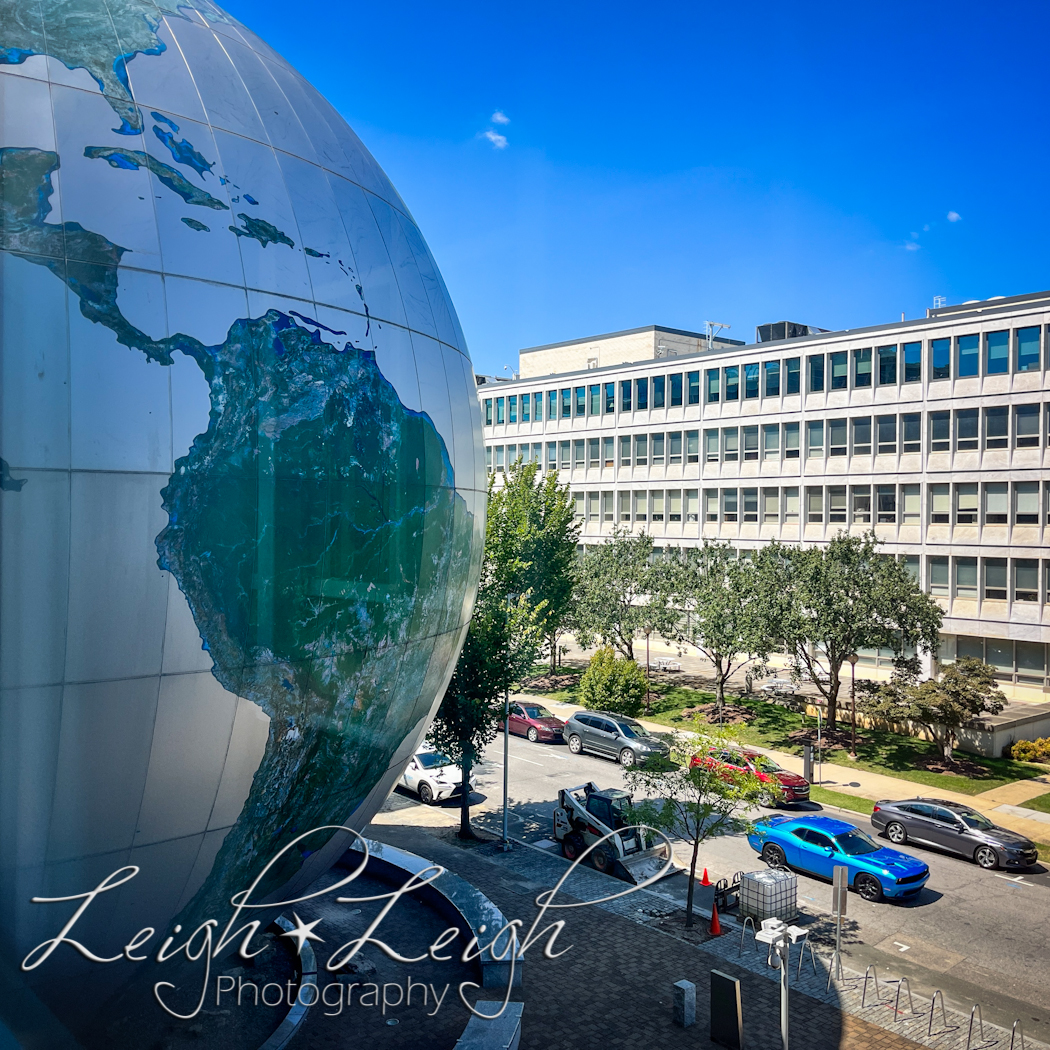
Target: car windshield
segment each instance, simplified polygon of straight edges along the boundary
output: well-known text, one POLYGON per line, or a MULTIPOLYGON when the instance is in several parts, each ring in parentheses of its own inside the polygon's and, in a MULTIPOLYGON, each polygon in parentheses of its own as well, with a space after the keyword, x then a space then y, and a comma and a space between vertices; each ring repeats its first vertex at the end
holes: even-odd
POLYGON ((968 827, 971 828, 984 831, 993 829, 995 826, 987 817, 975 811, 957 811, 957 814, 968 827))
POLYGON ((643 726, 638 723, 630 722, 619 722, 618 725, 623 735, 629 738, 636 737, 646 737, 651 736, 643 726))
POLYGON ((538 705, 529 705, 523 707, 526 717, 531 719, 548 718, 554 716, 545 708, 538 705))
POLYGON ((776 762, 764 756, 758 755, 753 757, 753 763, 755 767, 759 772, 770 773, 775 773, 783 770, 776 762))
POLYGON ((854 829, 853 831, 836 836, 836 841, 841 851, 849 856, 858 856, 872 853, 878 851, 881 847, 866 834, 858 829, 854 829))
POLYGON ((443 753, 434 751, 435 752, 427 752, 417 755, 417 759, 421 766, 426 769, 430 769, 454 764, 450 758, 443 753))

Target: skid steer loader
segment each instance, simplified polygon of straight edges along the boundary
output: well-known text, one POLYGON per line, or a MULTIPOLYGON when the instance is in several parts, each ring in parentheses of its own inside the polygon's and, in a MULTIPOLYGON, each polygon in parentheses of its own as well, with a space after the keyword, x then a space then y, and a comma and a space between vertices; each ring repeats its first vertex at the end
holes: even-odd
MULTIPOLYGON (((635 828, 627 829, 630 823, 624 814, 632 799, 625 790, 614 788, 602 790, 592 782, 580 786, 560 790, 553 820, 553 833, 567 859, 576 860, 589 846, 610 835, 588 855, 596 869, 636 884, 658 875, 671 859, 669 847, 664 842, 654 847, 649 844, 655 836, 635 828)), ((665 874, 670 875, 682 870, 672 863, 665 874)))

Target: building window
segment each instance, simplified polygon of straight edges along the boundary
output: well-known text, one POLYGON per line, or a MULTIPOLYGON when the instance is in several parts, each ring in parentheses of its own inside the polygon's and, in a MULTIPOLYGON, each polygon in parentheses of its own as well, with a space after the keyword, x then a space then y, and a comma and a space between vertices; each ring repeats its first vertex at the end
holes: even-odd
POLYGON ((493 446, 486 446, 486 467, 488 474, 493 472, 493 446))
POLYGON ((978 598, 978 566, 976 558, 954 558, 955 580, 955 596, 962 598, 978 598))
POLYGON ((722 489, 723 505, 722 521, 726 522, 737 522, 738 518, 738 489, 722 489))
POLYGON ((493 423, 493 401, 490 397, 484 400, 484 405, 485 425, 490 427, 493 423))
POLYGON ((517 423, 518 396, 513 395, 508 397, 508 423, 517 423))
POLYGON ((651 520, 654 522, 664 522, 664 492, 660 490, 650 492, 651 520))
POLYGON ((496 399, 496 421, 497 425, 501 425, 505 423, 505 397, 500 397, 496 399))
POLYGON ((718 500, 719 498, 717 489, 705 489, 703 494, 704 498, 704 518, 705 522, 718 522, 718 500))
MULTIPOLYGON (((599 415, 601 411, 601 384, 594 384, 589 387, 589 415, 599 415)), ((578 410, 577 414, 581 414, 578 410)))
POLYGON ((739 454, 738 428, 723 428, 723 462, 737 462, 739 454))
POLYGON ((557 419, 559 414, 558 402, 558 391, 554 390, 548 392, 548 419, 553 420, 557 419))
POLYGON ((496 455, 496 472, 503 472, 505 469, 505 447, 501 445, 496 447, 495 451, 496 455))
POLYGON ((1014 601, 1023 602, 1037 602, 1039 597, 1039 562, 1034 559, 1014 559, 1013 564, 1013 575, 1014 601))
POLYGON ((523 423, 530 422, 531 412, 531 403, 532 399, 530 394, 523 394, 521 400, 521 419, 523 423))
POLYGON ((878 357, 879 385, 895 385, 897 381, 897 346, 882 346, 877 349, 878 357))
POLYGON ((640 378, 635 381, 636 405, 636 410, 643 411, 648 409, 648 391, 649 389, 648 378, 640 378))
POLYGON ((876 502, 877 524, 896 524, 897 516, 896 486, 892 485, 877 485, 876 490, 876 502))
POLYGON ((929 578, 929 592, 935 596, 950 597, 950 587, 949 562, 947 557, 931 557, 927 558, 929 578))
POLYGON ((904 454, 921 452, 921 413, 908 413, 901 416, 900 431, 902 450, 904 454))
POLYGON ((828 523, 847 523, 847 490, 845 486, 828 486, 828 523))
POLYGON ((931 524, 950 524, 951 505, 950 500, 950 488, 948 484, 934 484, 929 486, 928 491, 931 524))
POLYGON ((629 491, 620 491, 618 494, 618 520, 622 523, 631 521, 630 503, 631 495, 629 491))
POLYGON ((823 489, 820 487, 806 487, 806 519, 807 523, 823 524, 823 489))
POLYGON ((976 525, 978 521, 978 483, 964 483, 955 485, 956 504, 955 509, 955 525, 976 525))
MULTIPOLYGON (((586 387, 580 386, 575 388, 575 409, 574 413, 577 418, 586 415, 586 387)), ((596 398, 597 396, 598 386, 592 388, 596 398)), ((594 400, 595 411, 597 411, 597 401, 594 400)))
POLYGON ((784 439, 784 455, 786 459, 797 459, 800 455, 800 431, 798 422, 792 422, 783 424, 784 439))
POLYGON ((847 418, 828 420, 828 434, 829 456, 846 456, 848 451, 847 441, 848 437, 847 418))
POLYGON ((970 409, 956 410, 955 416, 956 430, 956 451, 975 450, 979 447, 979 414, 978 409, 970 409))
POLYGON ((585 469, 586 464, 585 457, 585 439, 577 439, 573 441, 573 469, 585 469))
POLYGON ((615 413, 615 382, 609 382, 604 384, 604 413, 615 413))
POLYGON ((651 441, 651 466, 664 466, 665 443, 664 436, 661 432, 650 435, 651 441))
POLYGON ((851 520, 853 524, 871 524, 871 489, 869 485, 851 487, 851 520))
POLYGON ((685 491, 685 507, 686 521, 689 523, 696 523, 699 519, 699 492, 696 488, 685 491))
POLYGON ((614 522, 614 493, 610 491, 601 492, 602 514, 602 518, 603 522, 614 522))
POLYGON ((607 468, 611 468, 615 466, 614 455, 614 436, 605 436, 602 440, 602 452, 603 466, 607 468))
POLYGON ((1009 406, 996 406, 985 409, 985 449, 1009 448, 1009 406))
POLYGON ((765 397, 778 397, 780 394, 780 361, 768 361, 764 363, 765 383, 765 397))
POLYGON ((683 378, 682 373, 674 373, 669 376, 670 398, 670 407, 681 407, 683 403, 683 378))
POLYGON ((1020 482, 1014 484, 1014 498, 1015 502, 1014 523, 1018 525, 1039 525, 1039 482, 1020 482))
POLYGON ((515 465, 517 458, 517 444, 511 444, 507 446, 507 465, 508 469, 515 465))
POLYGON ((995 600, 1006 601, 1008 592, 1007 587, 1007 560, 1003 558, 985 558, 984 563, 984 598, 988 600, 995 600))
POLYGON ((801 362, 801 358, 787 359, 785 363, 786 373, 786 385, 785 394, 800 394, 800 382, 801 362))
POLYGON ((557 442, 546 442, 546 453, 547 457, 546 468, 547 471, 557 471, 557 442))
POLYGON ((1008 330, 985 333, 985 375, 1005 374, 1009 372, 1009 342, 1010 332, 1008 330))
POLYGON ((903 368, 903 383, 921 382, 922 374, 922 343, 917 341, 903 344, 902 348, 903 368))
POLYGON ((699 431, 696 430, 686 431, 686 461, 690 464, 695 464, 699 462, 699 431))
POLYGON ((1046 677, 1046 651, 1043 642, 1015 641, 1017 678, 1017 683, 1043 685, 1046 677))
POLYGON ((589 492, 587 495, 587 520, 590 522, 599 522, 599 492, 589 492))
POLYGON ((561 470, 569 471, 570 467, 570 443, 567 439, 559 442, 559 466, 561 470))
POLYGON ((808 357, 809 376, 809 392, 823 392, 825 388, 825 357, 822 355, 812 355, 808 357))
POLYGON ((779 459, 780 451, 780 428, 778 424, 767 424, 763 426, 763 459, 779 459))
POLYGON ((1036 370, 1040 369, 1041 362, 1040 347, 1040 329, 1037 325, 1016 330, 1015 336, 1016 353, 1015 362, 1016 371, 1020 372, 1036 370))
POLYGON ((846 350, 829 354, 830 390, 848 389, 848 356, 846 350))
POLYGON ((871 454, 872 443, 871 438, 872 425, 871 416, 866 417, 853 417, 851 421, 852 426, 853 456, 867 456, 871 454))
POLYGON ((667 504, 668 522, 682 522, 682 495, 681 490, 669 490, 667 493, 667 504))
POLYGON ((652 407, 656 409, 665 408, 665 387, 666 385, 664 376, 654 376, 652 379, 652 407))
POLYGON ((762 491, 762 522, 765 524, 775 524, 779 522, 780 500, 780 494, 778 488, 764 488, 762 491))
POLYGON ((648 519, 648 493, 644 491, 635 491, 633 495, 634 505, 634 520, 637 522, 646 522, 648 519))
POLYGON ((741 490, 742 500, 743 523, 758 523, 758 488, 745 488, 741 490))
POLYGON ((784 524, 798 524, 800 515, 800 503, 799 488, 793 486, 784 488, 784 524))
POLYGON ((705 370, 706 384, 706 399, 707 403, 718 403, 720 398, 720 371, 716 368, 705 370))
POLYGON ((627 435, 622 435, 619 440, 620 452, 620 467, 630 467, 631 463, 631 437, 627 435))
POLYGON ((903 555, 901 558, 906 570, 917 585, 920 585, 921 578, 920 561, 919 555, 903 555))
POLYGON ((759 456, 759 430, 757 425, 752 426, 746 426, 742 428, 743 446, 743 460, 750 461, 758 460, 759 456))
POLYGON ((726 402, 739 400, 739 366, 727 366, 724 370, 724 396, 726 402))
POLYGON ((1040 404, 1035 404, 1014 406, 1015 418, 1015 447, 1019 448, 1032 447, 1038 447, 1040 443, 1039 428, 1040 404))
POLYGON ((919 525, 921 521, 921 486, 917 484, 906 484, 901 486, 900 496, 901 510, 901 522, 905 525, 919 525))
POLYGON ((600 457, 600 446, 598 438, 590 438, 588 441, 588 468, 598 468, 600 465, 599 455, 600 457))
POLYGON ((936 452, 950 451, 950 411, 937 411, 929 414, 930 428, 930 452, 936 452))
POLYGON ((1009 523, 1009 485, 1005 482, 985 484, 985 503, 984 524, 989 525, 1004 525, 1009 523))
POLYGON ((759 363, 754 363, 744 364, 745 399, 751 399, 758 398, 759 394, 759 363))
POLYGON ((710 463, 715 463, 719 462, 719 432, 715 429, 704 430, 705 462, 710 463))
POLYGON ((566 419, 571 417, 571 411, 572 403, 571 398, 572 392, 570 388, 561 389, 561 418, 566 419))
POLYGON ((623 380, 620 385, 621 389, 620 394, 620 408, 621 412, 628 412, 632 411, 632 380, 623 380))
POLYGON ((853 350, 854 364, 854 386, 859 388, 872 386, 872 348, 853 350))
MULTIPOLYGON (((543 393, 538 391, 533 394, 533 419, 537 422, 543 421, 543 393)), ((551 418, 555 418, 552 412, 551 418)), ((553 409, 553 401, 552 406, 553 409)))
POLYGON ((690 406, 700 404, 700 388, 699 371, 687 372, 687 401, 690 406))
POLYGON ((973 334, 956 337, 956 377, 961 378, 978 376, 979 371, 979 348, 980 338, 978 334, 973 334))
POLYGON ((667 445, 668 465, 681 465, 682 461, 682 432, 669 432, 667 436, 667 445))
POLYGON ((893 414, 885 416, 878 416, 876 420, 877 426, 877 455, 891 455, 896 454, 896 435, 897 429, 896 418, 893 414))
POLYGON ((807 424, 807 458, 819 458, 823 457, 824 438, 824 425, 822 420, 810 421, 807 424))
POLYGON ((531 461, 542 467, 542 443, 537 442, 532 444, 532 457, 531 461))
POLYGON ((585 514, 584 503, 585 497, 583 492, 577 492, 572 494, 574 509, 574 517, 579 520, 583 521, 585 514))
POLYGON ((950 338, 938 338, 930 341, 931 371, 931 380, 951 379, 951 361, 950 350, 951 342, 950 338))
POLYGON ((641 466, 646 466, 648 462, 647 454, 648 444, 648 438, 646 434, 637 434, 635 437, 635 450, 634 463, 636 467, 641 466))

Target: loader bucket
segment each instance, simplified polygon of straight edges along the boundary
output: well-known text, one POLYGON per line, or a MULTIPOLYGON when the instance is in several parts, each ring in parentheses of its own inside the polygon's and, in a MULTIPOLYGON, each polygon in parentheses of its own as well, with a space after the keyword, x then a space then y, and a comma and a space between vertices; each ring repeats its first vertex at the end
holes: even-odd
MULTIPOLYGON (((667 863, 667 859, 653 849, 619 858, 619 862, 626 873, 629 881, 639 884, 658 875, 667 863)), ((667 871, 668 876, 676 874, 682 869, 673 864, 667 871)))

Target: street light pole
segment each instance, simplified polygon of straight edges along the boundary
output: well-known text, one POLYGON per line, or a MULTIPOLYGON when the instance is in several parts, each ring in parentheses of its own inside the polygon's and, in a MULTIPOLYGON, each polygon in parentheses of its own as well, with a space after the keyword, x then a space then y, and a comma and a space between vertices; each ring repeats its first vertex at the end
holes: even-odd
POLYGON ((855 691, 855 670, 856 664, 859 658, 857 653, 853 652, 845 658, 851 663, 851 750, 850 757, 855 761, 857 757, 856 748, 856 714, 855 691))
MULTIPOLYGON (((504 852, 512 850, 512 844, 509 839, 508 828, 508 799, 509 789, 508 785, 509 763, 509 680, 505 684, 504 696, 503 743, 503 790, 502 835, 499 847, 504 852)), ((507 594, 507 615, 508 621, 511 606, 516 602, 519 596, 515 594, 507 594)))
POLYGON ((645 625, 644 632, 646 639, 646 700, 645 704, 646 714, 649 715, 651 711, 650 702, 650 651, 649 644, 651 629, 650 625, 645 625))
POLYGON ((790 1040, 789 981, 790 945, 806 939, 807 930, 794 925, 788 925, 776 917, 763 920, 761 929, 757 932, 755 938, 757 942, 767 944, 776 954, 777 961, 781 970, 781 1036, 782 1050, 789 1050, 790 1040))

